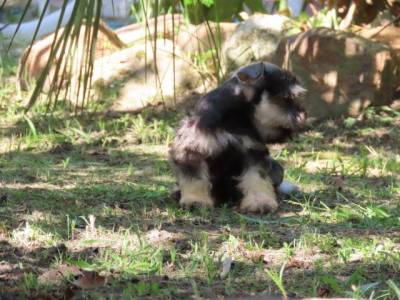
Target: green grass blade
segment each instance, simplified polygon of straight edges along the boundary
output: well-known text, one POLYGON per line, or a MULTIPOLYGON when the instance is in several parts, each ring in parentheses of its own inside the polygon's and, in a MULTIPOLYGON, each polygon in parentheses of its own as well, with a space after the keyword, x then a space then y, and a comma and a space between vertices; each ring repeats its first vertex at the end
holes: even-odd
POLYGON ((32 136, 37 137, 37 132, 36 128, 34 124, 29 117, 25 114, 23 116, 24 119, 27 123, 30 129, 30 131, 32 135, 32 136))
POLYGON ((393 290, 398 300, 400 300, 400 289, 392 280, 388 280, 387 283, 389 287, 393 290))
POLYGON ((266 272, 268 276, 274 283, 278 288, 282 294, 283 299, 288 299, 287 293, 283 282, 283 273, 285 266, 285 264, 283 264, 280 270, 279 275, 277 271, 273 270, 268 270, 267 268, 266 272))

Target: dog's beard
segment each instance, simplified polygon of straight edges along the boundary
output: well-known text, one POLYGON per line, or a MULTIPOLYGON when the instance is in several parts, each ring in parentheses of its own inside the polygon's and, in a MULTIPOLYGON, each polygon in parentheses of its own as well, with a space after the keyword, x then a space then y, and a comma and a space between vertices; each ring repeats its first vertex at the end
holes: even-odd
MULTIPOLYGON (((255 106, 254 115, 254 124, 260 136, 265 143, 276 143, 283 142, 292 137, 292 133, 298 128, 298 122, 300 119, 296 110, 292 111, 285 109, 271 99, 267 92, 263 92, 259 103, 255 106)), ((283 98, 281 101, 285 101, 283 98)))

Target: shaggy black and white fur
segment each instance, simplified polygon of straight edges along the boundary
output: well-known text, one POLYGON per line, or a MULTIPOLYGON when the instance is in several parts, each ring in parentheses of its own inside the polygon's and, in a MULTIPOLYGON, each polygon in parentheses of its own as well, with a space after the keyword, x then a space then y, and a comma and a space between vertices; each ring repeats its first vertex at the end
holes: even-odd
POLYGON ((271 158, 265 144, 282 142, 289 138, 304 119, 304 112, 295 99, 304 92, 294 75, 270 63, 262 62, 242 67, 227 81, 201 98, 193 112, 183 120, 170 147, 170 157, 178 181, 180 193, 180 204, 186 207, 196 205, 212 207, 216 204, 229 202, 239 206, 242 211, 255 212, 274 211, 278 207, 276 191, 278 187, 284 189, 286 184, 283 180, 283 168, 271 158))

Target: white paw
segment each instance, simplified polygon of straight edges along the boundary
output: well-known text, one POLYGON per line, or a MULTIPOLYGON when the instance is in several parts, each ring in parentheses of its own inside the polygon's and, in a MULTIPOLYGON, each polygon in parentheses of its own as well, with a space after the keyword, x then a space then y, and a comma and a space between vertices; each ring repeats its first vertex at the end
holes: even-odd
POLYGON ((192 207, 206 207, 210 208, 214 206, 214 203, 211 198, 207 197, 202 198, 182 197, 181 196, 180 203, 181 207, 188 209, 192 207))
POLYGON ((278 203, 275 197, 276 196, 257 193, 253 194, 251 194, 242 199, 240 206, 240 210, 243 212, 258 213, 263 213, 267 211, 272 212, 276 211, 278 207, 278 203))
POLYGON ((210 193, 211 185, 209 181, 204 179, 191 178, 187 178, 183 177, 180 181, 180 188, 181 192, 180 205, 185 208, 189 208, 194 206, 201 207, 214 207, 214 202, 212 198, 210 193))

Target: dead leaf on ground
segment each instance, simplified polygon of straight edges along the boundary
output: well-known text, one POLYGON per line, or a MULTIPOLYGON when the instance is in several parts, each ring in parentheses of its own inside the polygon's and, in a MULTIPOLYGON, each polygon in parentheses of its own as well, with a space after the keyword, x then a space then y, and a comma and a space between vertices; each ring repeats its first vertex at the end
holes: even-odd
POLYGON ((27 206, 24 202, 24 204, 14 206, 9 209, 14 213, 22 213, 26 212, 27 208, 27 206))
POLYGON ((77 278, 71 283, 74 285, 80 288, 85 289, 93 289, 101 287, 105 285, 106 283, 106 277, 100 276, 97 272, 93 271, 89 271, 81 270, 81 274, 77 276, 77 278))
POLYGON ((261 262, 268 263, 267 259, 265 257, 265 253, 262 251, 246 251, 244 254, 245 257, 249 259, 254 263, 259 263, 261 262))
POLYGON ((284 259, 284 253, 278 250, 277 250, 269 249, 271 250, 266 250, 262 252, 262 256, 261 256, 263 263, 268 265, 271 264, 279 264, 283 263, 284 259))
POLYGON ((71 276, 79 276, 82 272, 75 266, 61 265, 54 269, 50 269, 41 274, 38 278, 39 282, 45 284, 57 284, 61 283, 64 278, 67 278, 71 276))
POLYGON ((287 269, 292 268, 296 268, 301 269, 308 268, 310 267, 310 263, 305 261, 294 258, 292 258, 286 265, 286 267, 287 269))
POLYGON ((74 148, 73 144, 70 142, 63 142, 53 147, 49 152, 52 154, 60 154, 67 153, 73 150, 74 148))
POLYGON ((317 290, 317 296, 320 297, 327 297, 329 296, 331 291, 330 291, 329 287, 325 286, 321 287, 320 286, 317 290))
POLYGON ((346 184, 344 176, 334 176, 336 177, 332 178, 331 182, 330 182, 338 191, 342 191, 346 188, 346 184))

